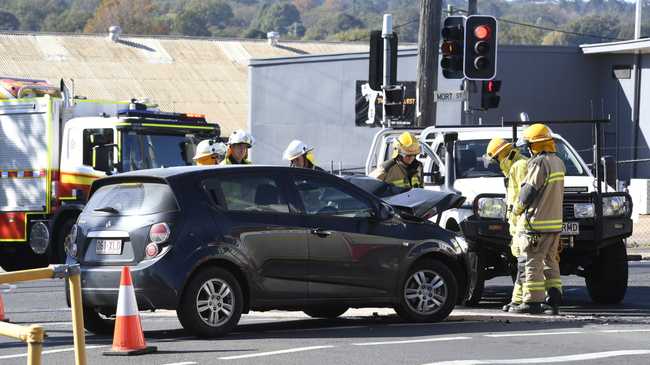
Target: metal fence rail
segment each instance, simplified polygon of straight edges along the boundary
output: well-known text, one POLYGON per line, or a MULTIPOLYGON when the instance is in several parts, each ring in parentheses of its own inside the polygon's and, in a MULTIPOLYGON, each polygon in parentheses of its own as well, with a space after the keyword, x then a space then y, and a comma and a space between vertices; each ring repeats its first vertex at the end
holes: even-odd
MULTIPOLYGON (((18 282, 31 281, 55 278, 66 278, 69 283, 72 312, 73 331, 75 362, 76 365, 86 365, 85 338, 81 297, 81 292, 80 269, 79 265, 51 265, 45 268, 26 270, 0 274, 0 284, 8 284, 18 282)), ((28 354, 27 365, 41 365, 42 346, 45 332, 40 325, 23 326, 7 323, 0 323, 0 335, 6 336, 20 340, 28 344, 28 354)))

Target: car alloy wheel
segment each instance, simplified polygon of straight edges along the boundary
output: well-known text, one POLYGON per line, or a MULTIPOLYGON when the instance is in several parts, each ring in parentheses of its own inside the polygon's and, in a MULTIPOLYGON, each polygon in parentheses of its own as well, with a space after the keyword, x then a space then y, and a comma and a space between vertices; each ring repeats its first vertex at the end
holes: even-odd
POLYGON ((228 321, 232 315, 235 300, 233 292, 229 285, 224 281, 220 279, 210 279, 203 284, 196 297, 196 309, 202 321, 209 326, 214 327, 219 327, 228 321))
POLYGON ((221 336, 231 331, 238 324, 243 308, 244 299, 240 283, 231 272, 223 268, 211 266, 201 269, 193 275, 185 287, 183 296, 176 310, 178 318, 183 328, 193 335, 210 338, 221 336))
POLYGON ((413 273, 405 284, 404 293, 405 301, 411 310, 422 316, 431 315, 437 311, 446 303, 448 294, 447 286, 443 278, 434 271, 426 269, 422 269, 413 273))

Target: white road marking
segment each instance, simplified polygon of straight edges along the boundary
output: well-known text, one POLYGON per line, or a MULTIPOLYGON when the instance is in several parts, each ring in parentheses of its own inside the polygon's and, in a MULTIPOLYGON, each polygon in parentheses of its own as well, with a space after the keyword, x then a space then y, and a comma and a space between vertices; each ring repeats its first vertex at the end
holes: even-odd
POLYGON ((644 332, 650 332, 650 329, 625 329, 621 330, 601 330, 598 332, 607 333, 625 333, 644 332))
MULTIPOLYGON (((62 349, 58 349, 52 350, 42 351, 42 354, 49 354, 74 351, 74 348, 66 348, 62 349)), ((27 357, 27 353, 23 353, 21 354, 17 354, 0 356, 0 359, 9 359, 14 358, 27 357)), ((87 344, 86 349, 94 349, 99 348, 110 347, 107 345, 88 345, 87 344)))
POLYGON ((495 338, 504 337, 509 337, 532 336, 536 336, 557 335, 580 334, 585 334, 585 332, 583 331, 566 331, 564 332, 548 332, 526 333, 511 333, 497 334, 493 334, 483 335, 486 337, 491 337, 495 338))
POLYGON ((198 363, 196 362, 178 362, 176 363, 172 363, 162 364, 165 365, 194 365, 198 363))
POLYGON ((358 343, 354 343, 351 345, 360 346, 371 346, 379 345, 402 344, 416 343, 431 342, 447 341, 462 340, 467 340, 472 338, 470 337, 444 337, 442 338, 430 338, 413 340, 391 341, 376 342, 358 343))
POLYGON ((650 350, 623 350, 619 351, 612 351, 571 355, 548 357, 533 358, 511 359, 485 360, 457 360, 438 362, 426 364, 427 365, 473 365, 496 364, 527 364, 550 363, 556 363, 574 361, 580 361, 593 360, 611 357, 641 355, 646 355, 650 354, 650 350))
POLYGON ((329 345, 325 346, 316 346, 296 348, 283 350, 274 351, 257 353, 241 355, 222 357, 218 358, 221 360, 231 360, 247 358, 259 357, 275 355, 291 353, 307 351, 323 349, 328 348, 333 348, 334 346, 329 345))

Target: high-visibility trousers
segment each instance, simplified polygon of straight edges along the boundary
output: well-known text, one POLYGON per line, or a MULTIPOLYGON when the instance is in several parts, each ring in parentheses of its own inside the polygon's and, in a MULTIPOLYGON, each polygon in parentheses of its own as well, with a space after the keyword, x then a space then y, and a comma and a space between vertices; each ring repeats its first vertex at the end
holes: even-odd
POLYGON ((520 247, 521 247, 521 242, 523 238, 519 235, 515 235, 512 239, 511 245, 510 247, 512 255, 517 258, 517 271, 513 289, 511 297, 511 302, 519 304, 523 302, 523 285, 525 281, 525 258, 522 254, 520 247))
POLYGON ((561 291, 562 287, 560 276, 559 263, 557 255, 560 237, 560 232, 556 233, 546 233, 534 235, 531 234, 525 235, 522 241, 521 249, 526 258, 525 269, 525 282, 523 286, 523 301, 527 303, 541 303, 545 301, 545 293, 547 289, 556 288, 561 291))

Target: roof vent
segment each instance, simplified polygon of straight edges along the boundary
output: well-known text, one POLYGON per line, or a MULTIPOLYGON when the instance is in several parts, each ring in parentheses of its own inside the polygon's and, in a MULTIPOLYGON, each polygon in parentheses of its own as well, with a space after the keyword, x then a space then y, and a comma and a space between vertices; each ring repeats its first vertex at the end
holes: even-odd
POLYGON ((116 42, 118 41, 122 32, 122 30, 120 26, 118 25, 114 25, 110 27, 109 28, 109 37, 108 37, 111 41, 116 42))
POLYGON ((272 32, 267 32, 267 34, 268 44, 273 47, 277 46, 277 44, 279 40, 280 35, 279 33, 275 31, 270 31, 272 32))

